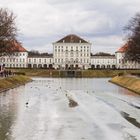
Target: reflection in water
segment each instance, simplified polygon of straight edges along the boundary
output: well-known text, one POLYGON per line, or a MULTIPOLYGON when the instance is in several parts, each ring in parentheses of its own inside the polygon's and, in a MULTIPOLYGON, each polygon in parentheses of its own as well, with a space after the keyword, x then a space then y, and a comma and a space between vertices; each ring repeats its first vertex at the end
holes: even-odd
POLYGON ((33 82, 26 85, 0 94, 0 140, 81 140, 79 139, 91 140, 95 139, 96 140, 135 140, 140 138, 139 134, 139 130, 140 114, 140 96, 139 96, 132 92, 117 86, 108 82, 109 79, 98 79, 66 78, 55 79, 47 78, 34 78, 33 82))
POLYGON ((11 140, 11 130, 14 123, 16 119, 17 111, 17 106, 18 108, 17 101, 18 95, 16 94, 19 94, 16 89, 15 89, 1 93, 0 94, 0 140, 11 140))

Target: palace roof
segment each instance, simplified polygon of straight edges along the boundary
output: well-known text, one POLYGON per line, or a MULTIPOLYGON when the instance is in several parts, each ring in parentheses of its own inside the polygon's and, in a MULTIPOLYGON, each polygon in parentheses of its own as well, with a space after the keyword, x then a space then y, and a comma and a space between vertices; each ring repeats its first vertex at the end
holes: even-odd
POLYGON ((128 47, 128 43, 126 43, 126 44, 117 50, 117 52, 123 53, 127 51, 128 47))
POLYGON ((13 52, 27 52, 27 50, 23 47, 22 47, 21 43, 20 43, 16 41, 12 41, 10 45, 11 45, 9 50, 13 52))
POLYGON ((68 35, 61 39, 54 43, 88 43, 90 42, 86 41, 78 36, 73 34, 69 34, 71 35, 68 35))

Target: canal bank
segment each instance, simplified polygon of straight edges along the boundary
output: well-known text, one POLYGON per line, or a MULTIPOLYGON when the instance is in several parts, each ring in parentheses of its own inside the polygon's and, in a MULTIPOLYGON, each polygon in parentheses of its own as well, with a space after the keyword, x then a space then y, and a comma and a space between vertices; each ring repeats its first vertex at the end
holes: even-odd
POLYGON ((120 73, 129 74, 140 74, 140 70, 110 70, 112 69, 104 70, 103 69, 97 70, 98 69, 90 70, 57 70, 41 69, 9 69, 11 70, 16 74, 22 74, 27 76, 36 77, 56 77, 54 78, 63 77, 72 77, 81 78, 79 77, 86 78, 95 78, 93 77, 99 78, 114 77, 116 76, 120 73))
POLYGON ((26 76, 20 75, 17 75, 13 76, 0 79, 0 92, 4 92, 3 91, 11 89, 19 86, 22 85, 26 84, 28 82, 32 81, 31 78, 30 78, 26 76))
POLYGON ((110 82, 111 82, 115 84, 125 88, 134 92, 140 95, 140 78, 135 77, 126 75, 127 76, 123 75, 125 76, 117 76, 111 79, 110 82))

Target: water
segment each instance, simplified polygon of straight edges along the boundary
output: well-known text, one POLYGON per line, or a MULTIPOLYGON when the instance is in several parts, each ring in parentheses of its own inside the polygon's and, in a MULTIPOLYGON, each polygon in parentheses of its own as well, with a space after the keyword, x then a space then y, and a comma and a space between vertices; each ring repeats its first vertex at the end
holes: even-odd
POLYGON ((109 79, 80 79, 73 78, 69 79, 67 78, 58 79, 44 78, 34 78, 34 81, 18 88, 16 88, 0 94, 0 140, 140 140, 140 96, 127 90, 117 86, 108 82, 109 79), (69 103, 70 99, 77 103, 76 106, 70 106, 69 103))

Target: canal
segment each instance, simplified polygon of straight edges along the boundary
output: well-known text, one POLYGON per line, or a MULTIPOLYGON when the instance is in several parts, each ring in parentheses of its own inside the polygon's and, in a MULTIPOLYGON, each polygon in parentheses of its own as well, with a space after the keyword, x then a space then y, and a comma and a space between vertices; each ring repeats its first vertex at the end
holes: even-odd
POLYGON ((19 87, 2 93, 0 93, 0 140, 140 140, 140 96, 134 93, 108 82, 109 79, 105 79, 101 78, 97 79, 75 78, 53 78, 55 79, 47 78, 33 78, 33 82, 29 83, 24 86, 19 87))

